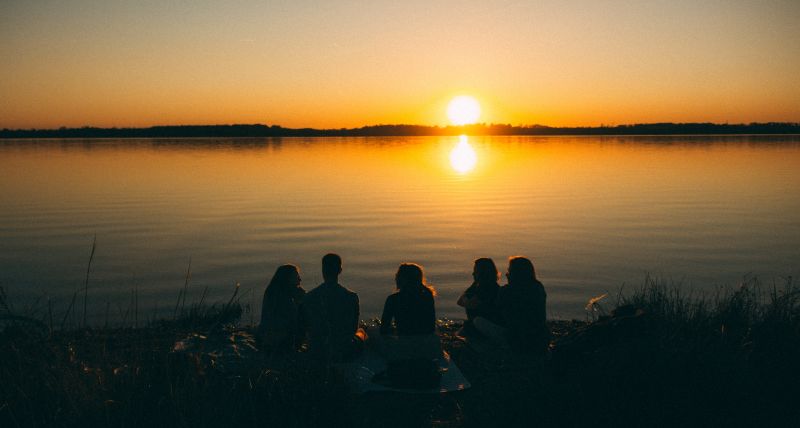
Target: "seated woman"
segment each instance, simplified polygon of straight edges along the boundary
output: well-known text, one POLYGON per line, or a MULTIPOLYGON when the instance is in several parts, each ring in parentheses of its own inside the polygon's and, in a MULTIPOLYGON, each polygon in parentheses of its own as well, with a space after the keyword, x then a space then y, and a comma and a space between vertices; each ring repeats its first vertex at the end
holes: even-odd
POLYGON ((303 323, 301 317, 300 306, 306 291, 300 286, 301 280, 298 269, 295 265, 286 264, 278 267, 265 291, 262 303, 261 321, 259 327, 259 337, 265 348, 272 352, 287 352, 296 350, 301 343, 304 335, 303 323))
MULTIPOLYGON (((486 321, 502 326, 504 324, 503 319, 495 303, 498 291, 500 287, 498 283, 499 273, 493 260, 489 258, 480 258, 475 260, 472 276, 474 281, 458 299, 457 304, 465 308, 467 319, 459 335, 469 336, 477 333, 474 324, 475 318, 481 318, 486 321)), ((484 321, 478 321, 479 325, 484 321)))
POLYGON ((546 324, 546 293, 542 284, 536 277, 533 263, 525 257, 516 256, 509 258, 508 274, 508 284, 500 288, 497 295, 496 304, 505 322, 506 327, 504 335, 511 348, 516 351, 532 353, 546 352, 549 342, 550 334, 546 324))
POLYGON ((386 300, 381 320, 380 333, 380 339, 376 340, 384 355, 390 359, 439 358, 441 354, 441 348, 439 338, 435 333, 436 329, 436 321, 434 301, 435 292, 433 288, 426 284, 421 266, 411 263, 404 263, 399 266, 395 279, 397 291, 389 296, 386 300))

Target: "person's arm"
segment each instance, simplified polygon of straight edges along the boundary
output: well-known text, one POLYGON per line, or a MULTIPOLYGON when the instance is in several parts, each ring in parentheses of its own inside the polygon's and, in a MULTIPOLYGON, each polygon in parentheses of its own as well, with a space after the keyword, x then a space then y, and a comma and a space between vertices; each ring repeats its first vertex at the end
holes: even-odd
POLYGON ((473 283, 470 287, 467 288, 464 292, 459 298, 456 305, 467 308, 471 308, 469 305, 474 296, 474 291, 476 284, 473 283))
POLYGON ((297 314, 298 314, 296 330, 296 336, 295 338, 298 343, 298 345, 304 341, 305 341, 308 329, 308 320, 305 306, 303 302, 304 298, 305 292, 301 287, 302 294, 300 294, 299 298, 295 300, 297 307, 297 314))
POLYGON ((457 302, 458 305, 467 309, 478 309, 482 304, 481 300, 476 296, 466 294, 466 293, 461 296, 457 302))
POLYGON ((267 315, 268 310, 267 307, 267 295, 265 290, 262 300, 261 312, 261 316, 259 326, 259 331, 263 332, 265 327, 266 327, 267 315))
POLYGON ((383 310, 381 320, 380 333, 383 335, 388 335, 392 333, 392 321, 394 317, 394 301, 394 294, 387 297, 383 310))
POLYGON ((477 290, 477 284, 474 284, 466 290, 457 303, 461 306, 471 310, 480 309, 484 306, 484 302, 478 297, 477 290))
POLYGON ((474 296, 467 302, 465 308, 467 309, 476 310, 480 310, 485 304, 478 296, 474 296))
POLYGON ((513 321, 509 310, 508 299, 506 294, 506 290, 501 287, 497 294, 494 304, 498 315, 499 320, 503 325, 507 327, 511 326, 513 321))
POLYGON ((360 319, 360 305, 358 295, 354 295, 354 303, 355 307, 354 314, 353 325, 352 329, 354 334, 358 330, 360 319))
POLYGON ((536 320, 540 325, 545 326, 546 324, 546 294, 543 285, 539 284, 539 286, 536 295, 536 300, 534 309, 536 312, 536 320))
POLYGON ((435 333, 436 329, 436 324, 435 303, 434 298, 432 294, 429 297, 429 301, 426 310, 426 316, 427 320, 426 323, 429 327, 428 333, 435 333))

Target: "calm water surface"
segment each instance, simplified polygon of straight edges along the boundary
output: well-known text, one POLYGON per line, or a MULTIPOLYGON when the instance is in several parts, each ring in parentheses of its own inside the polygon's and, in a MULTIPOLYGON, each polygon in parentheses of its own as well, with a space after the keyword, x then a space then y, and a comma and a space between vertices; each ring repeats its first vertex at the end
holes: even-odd
POLYGON ((478 257, 490 256, 502 266, 507 256, 521 254, 531 257, 548 292, 550 317, 583 317, 587 298, 642 283, 647 274, 683 283, 686 288, 710 291, 723 284, 737 285, 745 275, 756 275, 766 284, 800 272, 800 137, 451 137, 126 140, 0 140, 0 284, 20 308, 32 304, 43 314, 49 297, 56 313, 63 313, 76 289, 82 289, 94 235, 98 241, 89 284, 89 312, 93 320, 125 318, 135 289, 141 318, 171 314, 191 258, 190 302, 208 289, 208 301, 226 300, 239 282, 243 302, 256 306, 245 318, 257 317, 265 283, 280 263, 299 264, 306 290, 321 282, 319 258, 326 252, 340 252, 345 261, 342 283, 361 294, 362 318, 379 315, 385 296, 393 290, 393 275, 400 261, 420 262, 438 292, 438 315, 462 317, 454 301, 471 280, 471 261, 478 257))

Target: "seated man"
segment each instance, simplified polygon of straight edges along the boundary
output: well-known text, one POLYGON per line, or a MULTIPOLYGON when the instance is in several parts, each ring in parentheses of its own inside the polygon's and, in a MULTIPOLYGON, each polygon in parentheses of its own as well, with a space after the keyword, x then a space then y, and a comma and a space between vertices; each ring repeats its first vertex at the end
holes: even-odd
POLYGON ((342 262, 341 257, 335 254, 326 254, 322 260, 322 270, 324 282, 314 289, 307 293, 303 303, 303 313, 307 326, 309 350, 312 354, 320 358, 332 361, 342 361, 354 357, 362 347, 367 335, 363 330, 358 328, 359 320, 359 300, 357 294, 347 289, 338 283, 338 277, 342 270, 342 262))

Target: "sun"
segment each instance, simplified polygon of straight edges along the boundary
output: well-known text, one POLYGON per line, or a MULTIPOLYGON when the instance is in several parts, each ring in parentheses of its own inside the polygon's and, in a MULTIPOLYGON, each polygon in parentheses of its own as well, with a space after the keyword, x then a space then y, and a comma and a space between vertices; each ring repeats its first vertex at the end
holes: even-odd
POLYGON ((477 100, 470 96, 463 95, 453 98, 448 105, 447 110, 448 117, 453 124, 458 126, 476 123, 479 118, 481 113, 480 105, 477 100))

